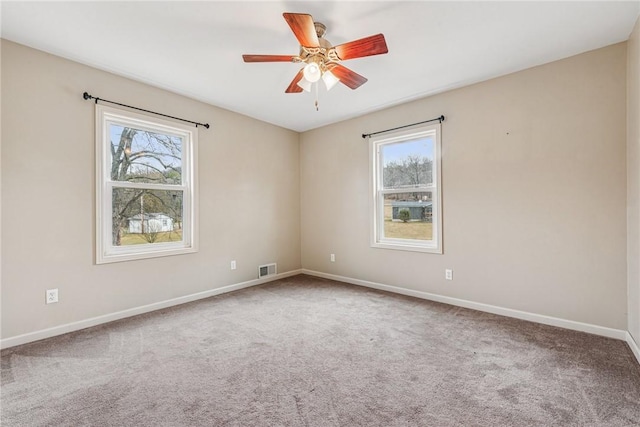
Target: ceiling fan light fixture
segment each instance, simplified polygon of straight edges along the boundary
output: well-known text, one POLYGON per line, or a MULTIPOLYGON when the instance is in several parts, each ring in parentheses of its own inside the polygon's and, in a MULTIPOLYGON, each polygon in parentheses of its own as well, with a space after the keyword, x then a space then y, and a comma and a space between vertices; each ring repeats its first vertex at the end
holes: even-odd
POLYGON ((314 62, 310 62, 304 67, 303 74, 305 79, 312 83, 316 82, 320 79, 321 75, 321 71, 319 65, 314 62))
POLYGON ((303 77, 300 81, 297 82, 297 85, 307 92, 310 92, 311 90, 312 82, 303 77))
POLYGON ((331 71, 327 70, 322 75, 322 80, 324 81, 327 91, 331 90, 339 81, 339 80, 331 71))

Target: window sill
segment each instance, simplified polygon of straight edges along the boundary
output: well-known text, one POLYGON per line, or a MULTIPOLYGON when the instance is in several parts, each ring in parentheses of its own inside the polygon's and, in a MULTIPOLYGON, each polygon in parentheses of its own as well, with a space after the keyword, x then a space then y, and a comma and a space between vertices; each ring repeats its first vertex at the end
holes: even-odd
POLYGON ((121 262, 144 259, 148 259, 168 256, 185 254, 197 252, 197 248, 193 246, 189 247, 171 248, 158 248, 145 250, 144 252, 140 251, 132 252, 134 251, 122 251, 105 254, 97 254, 96 259, 96 264, 105 264, 117 262, 121 262))
POLYGON ((400 242, 396 241, 392 242, 388 241, 378 242, 371 243, 371 248, 396 250, 429 253, 438 254, 443 254, 442 248, 435 245, 422 244, 410 243, 402 241, 400 242))

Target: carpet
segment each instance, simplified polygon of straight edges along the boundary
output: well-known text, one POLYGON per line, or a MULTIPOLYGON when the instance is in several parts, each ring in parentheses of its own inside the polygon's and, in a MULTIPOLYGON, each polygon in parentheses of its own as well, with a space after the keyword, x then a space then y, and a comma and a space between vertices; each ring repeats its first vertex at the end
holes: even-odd
POLYGON ((1 420, 3 426, 515 426, 640 426, 640 367, 625 342, 312 277, 301 275, 4 350, 1 354, 1 420))

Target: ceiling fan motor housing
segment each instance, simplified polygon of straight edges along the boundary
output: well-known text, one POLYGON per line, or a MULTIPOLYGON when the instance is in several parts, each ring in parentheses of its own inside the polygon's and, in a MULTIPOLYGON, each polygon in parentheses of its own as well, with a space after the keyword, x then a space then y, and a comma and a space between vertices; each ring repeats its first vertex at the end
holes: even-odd
POLYGON ((318 38, 322 38, 326 32, 326 26, 322 23, 318 22, 314 22, 314 25, 316 33, 318 38))

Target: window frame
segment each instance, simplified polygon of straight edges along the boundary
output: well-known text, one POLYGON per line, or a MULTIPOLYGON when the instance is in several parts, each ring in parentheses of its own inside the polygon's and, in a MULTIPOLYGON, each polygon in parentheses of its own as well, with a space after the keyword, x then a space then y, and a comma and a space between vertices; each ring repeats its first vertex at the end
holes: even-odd
POLYGON ((442 200, 441 157, 441 123, 423 125, 369 138, 370 190, 370 247, 377 248, 421 252, 439 254, 443 254, 442 200), (418 138, 432 136, 434 140, 434 156, 432 168, 432 183, 428 185, 421 185, 409 188, 383 189, 383 169, 381 151, 381 147, 385 145, 412 141, 418 138), (432 191, 432 216, 433 240, 426 240, 391 238, 384 237, 384 195, 425 191, 432 191))
POLYGON ((101 264, 169 256, 197 252, 198 219, 197 196, 197 157, 198 135, 197 128, 188 125, 103 105, 96 105, 95 125, 96 163, 96 249, 95 258, 96 264, 101 264), (115 247, 112 240, 112 193, 114 188, 125 188, 176 191, 182 191, 182 240, 178 242, 148 243, 115 247), (181 166, 181 184, 142 183, 125 181, 112 181, 110 176, 111 164, 111 152, 110 127, 112 123, 138 129, 182 137, 181 166))

